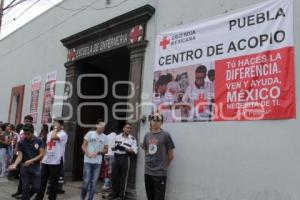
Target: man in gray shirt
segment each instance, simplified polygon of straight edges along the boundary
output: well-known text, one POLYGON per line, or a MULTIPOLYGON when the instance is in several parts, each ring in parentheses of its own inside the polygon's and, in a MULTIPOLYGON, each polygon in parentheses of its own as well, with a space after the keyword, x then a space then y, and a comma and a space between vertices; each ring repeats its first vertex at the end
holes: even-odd
POLYGON ((170 164, 174 157, 173 154, 173 150, 175 147, 172 139, 169 133, 161 129, 163 121, 163 116, 157 113, 149 116, 150 124, 150 131, 145 135, 142 147, 145 151, 145 184, 147 196, 148 200, 164 200, 165 196, 167 175, 167 171, 170 164))

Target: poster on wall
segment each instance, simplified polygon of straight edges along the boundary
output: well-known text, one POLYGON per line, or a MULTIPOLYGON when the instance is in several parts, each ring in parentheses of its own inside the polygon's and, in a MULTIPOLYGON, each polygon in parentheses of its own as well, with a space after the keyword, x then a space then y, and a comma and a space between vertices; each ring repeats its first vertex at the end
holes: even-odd
POLYGON ((57 73, 55 70, 54 72, 48 73, 46 77, 45 86, 44 96, 43 103, 43 107, 41 123, 44 124, 48 123, 52 123, 52 111, 54 100, 55 93, 56 79, 57 73))
POLYGON ((163 113, 166 122, 228 121, 274 119, 292 119, 296 117, 295 106, 294 71, 293 11, 293 0, 270 0, 252 6, 203 21, 177 27, 158 34, 156 40, 153 88, 153 111, 163 113))
POLYGON ((33 123, 37 123, 38 112, 38 108, 39 96, 41 86, 42 76, 37 76, 32 79, 31 90, 30 110, 30 114, 33 118, 33 123))

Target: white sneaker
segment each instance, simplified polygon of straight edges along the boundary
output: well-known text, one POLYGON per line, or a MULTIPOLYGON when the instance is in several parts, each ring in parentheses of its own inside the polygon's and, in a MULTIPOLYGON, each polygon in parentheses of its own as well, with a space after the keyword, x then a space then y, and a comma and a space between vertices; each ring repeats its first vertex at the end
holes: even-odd
POLYGON ((111 188, 105 185, 103 185, 102 189, 105 190, 107 190, 111 188))

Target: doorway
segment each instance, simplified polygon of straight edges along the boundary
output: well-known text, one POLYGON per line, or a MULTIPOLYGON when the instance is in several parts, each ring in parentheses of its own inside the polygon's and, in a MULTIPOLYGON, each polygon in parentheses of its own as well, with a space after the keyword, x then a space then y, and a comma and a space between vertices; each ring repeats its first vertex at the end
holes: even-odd
POLYGON ((78 63, 79 69, 79 79, 78 83, 79 91, 79 100, 80 112, 77 114, 78 122, 75 139, 75 162, 75 180, 82 180, 83 162, 83 154, 81 148, 84 136, 89 130, 93 129, 97 119, 102 119, 107 122, 105 133, 109 133, 113 131, 120 132, 125 121, 126 113, 126 106, 122 105, 117 106, 115 104, 126 103, 127 99, 121 98, 127 96, 130 88, 129 84, 124 84, 124 82, 129 81, 130 63, 130 57, 128 48, 121 48, 85 59, 78 63), (115 113, 113 110, 114 106, 118 109, 124 109, 124 111, 115 113), (120 84, 116 84, 121 80, 120 84))
POLYGON ((16 124, 16 125, 21 123, 22 112, 23 106, 23 102, 25 85, 20 85, 22 86, 13 87, 11 93, 10 103, 9 110, 8 122, 11 123, 16 124))

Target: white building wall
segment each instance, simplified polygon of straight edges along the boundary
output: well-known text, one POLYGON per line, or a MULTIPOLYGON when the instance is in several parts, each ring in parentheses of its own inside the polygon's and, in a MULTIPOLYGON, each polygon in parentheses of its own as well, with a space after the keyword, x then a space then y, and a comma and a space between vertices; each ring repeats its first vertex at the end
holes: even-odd
MULTIPOLYGON (((167 200, 173 200, 185 199, 190 200, 269 200, 300 200, 300 173, 298 173, 300 166, 300 136, 298 132, 300 128, 299 118, 295 120, 283 120, 244 122, 187 123, 165 124, 164 128, 171 133, 176 145, 175 154, 175 159, 170 168, 168 177, 167 200)), ((22 84, 26 84, 23 108, 23 116, 29 113, 31 80, 34 76, 42 75, 43 79, 39 102, 39 114, 38 123, 41 119, 42 105, 45 77, 47 73, 56 70, 58 71, 58 80, 65 80, 65 69, 63 65, 66 61, 67 51, 60 42, 61 39, 96 25, 148 3, 155 7, 156 11, 147 26, 146 38, 149 42, 146 52, 144 67, 143 93, 150 98, 144 98, 144 101, 149 101, 152 93, 152 84, 154 57, 155 34, 175 26, 204 19, 256 3, 262 0, 212 0, 208 1, 190 0, 179 1, 169 0, 130 0, 113 9, 99 10, 88 8, 82 11, 68 11, 62 8, 78 8, 96 1, 66 0, 63 3, 40 16, 0 42, 0 70, 1 74, 0 83, 0 120, 7 121, 11 88, 22 84)), ((295 64, 297 104, 299 105, 299 82, 297 77, 300 63, 298 49, 300 45, 300 14, 297 10, 300 6, 300 1, 294 0, 295 46, 295 64)), ((143 153, 141 149, 138 160, 137 183, 138 200, 146 200, 143 179, 143 153)), ((149 128, 148 124, 141 124, 140 140, 149 128)), ((92 7, 100 8, 104 6, 104 1, 97 1, 92 7)), ((58 85, 57 94, 63 94, 63 85, 58 85)), ((150 114, 149 109, 145 108, 141 111, 146 115, 150 114)), ((55 114, 59 115, 61 110, 58 106, 55 110, 55 114)), ((112 4, 117 4, 122 0, 112 0, 112 4)), ((299 117, 299 108, 296 113, 299 117)))

